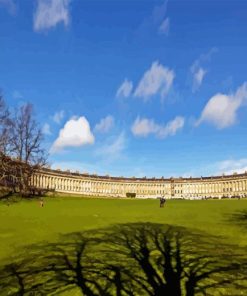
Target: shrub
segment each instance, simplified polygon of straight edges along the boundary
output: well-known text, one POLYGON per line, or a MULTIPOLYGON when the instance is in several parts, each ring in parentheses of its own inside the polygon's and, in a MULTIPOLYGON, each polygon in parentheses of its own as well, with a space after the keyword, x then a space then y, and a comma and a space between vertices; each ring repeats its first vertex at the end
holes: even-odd
POLYGON ((133 198, 134 198, 136 197, 136 193, 132 193, 128 192, 127 194, 126 192, 126 197, 133 198))

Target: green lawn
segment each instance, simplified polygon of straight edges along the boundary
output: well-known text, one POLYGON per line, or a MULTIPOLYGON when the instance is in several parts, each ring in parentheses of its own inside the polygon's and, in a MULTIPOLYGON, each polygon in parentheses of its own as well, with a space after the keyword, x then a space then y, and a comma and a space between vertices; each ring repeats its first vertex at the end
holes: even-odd
POLYGON ((218 239, 220 243, 229 246, 229 251, 234 244, 233 249, 238 248, 244 250, 247 246, 247 200, 223 200, 189 201, 177 200, 167 201, 164 208, 159 208, 159 200, 111 199, 87 199, 73 197, 49 198, 47 197, 43 208, 40 207, 38 201, 22 201, 8 206, 1 201, 0 206, 0 261, 2 265, 12 262, 18 254, 23 254, 28 247, 38 244, 47 244, 55 242, 60 243, 66 235, 77 232, 83 233, 86 230, 91 230, 106 229, 121 224, 131 223, 130 225, 149 223, 156 223, 168 225, 175 227, 182 227, 191 232, 197 233, 218 239))

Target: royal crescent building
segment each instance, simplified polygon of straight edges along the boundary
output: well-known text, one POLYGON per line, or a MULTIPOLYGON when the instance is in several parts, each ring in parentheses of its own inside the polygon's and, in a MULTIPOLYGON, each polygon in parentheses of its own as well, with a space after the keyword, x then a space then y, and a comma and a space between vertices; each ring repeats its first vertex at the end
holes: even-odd
POLYGON ((225 175, 208 177, 172 178, 138 178, 134 177, 130 178, 121 177, 101 176, 93 174, 56 170, 46 168, 39 171, 34 174, 31 181, 32 185, 38 188, 48 189, 56 192, 65 193, 77 194, 89 196, 120 197, 126 197, 126 194, 131 193, 136 195, 136 198, 155 198, 161 195, 168 199, 193 199, 235 197, 247 197, 247 172, 241 174, 225 175))

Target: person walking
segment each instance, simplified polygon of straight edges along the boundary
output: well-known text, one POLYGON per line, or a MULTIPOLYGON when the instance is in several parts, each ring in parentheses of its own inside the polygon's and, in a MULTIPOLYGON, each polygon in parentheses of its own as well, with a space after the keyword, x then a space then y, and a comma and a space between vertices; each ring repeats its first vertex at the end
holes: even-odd
POLYGON ((44 201, 42 197, 40 200, 40 207, 44 207, 44 201))
POLYGON ((160 207, 164 207, 165 201, 166 201, 164 197, 165 196, 161 196, 160 201, 160 207))
POLYGON ((160 209, 162 206, 162 195, 160 198, 160 209))

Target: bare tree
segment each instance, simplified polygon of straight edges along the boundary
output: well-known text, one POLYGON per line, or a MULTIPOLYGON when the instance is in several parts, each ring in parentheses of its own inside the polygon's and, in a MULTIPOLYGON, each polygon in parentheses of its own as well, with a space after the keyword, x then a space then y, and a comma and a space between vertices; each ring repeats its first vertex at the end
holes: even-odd
POLYGON ((0 95, 0 180, 1 184, 5 184, 6 180, 10 173, 10 165, 11 161, 8 155, 10 151, 10 132, 11 122, 10 115, 3 98, 1 94, 0 95))
POLYGON ((34 118, 33 112, 33 108, 31 104, 27 104, 20 107, 15 113, 13 117, 10 131, 10 135, 11 157, 15 159, 16 174, 19 182, 18 186, 21 194, 25 194, 29 193, 30 189, 30 181, 32 176, 36 170, 41 168, 41 167, 45 166, 47 157, 46 156, 45 150, 42 146, 43 135, 39 126, 34 118))
POLYGON ((10 115, 3 98, 1 94, 0 95, 0 152, 5 154, 7 153, 7 149, 9 145, 9 129, 11 124, 10 115))

